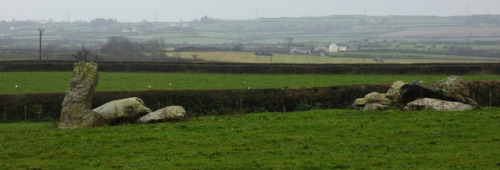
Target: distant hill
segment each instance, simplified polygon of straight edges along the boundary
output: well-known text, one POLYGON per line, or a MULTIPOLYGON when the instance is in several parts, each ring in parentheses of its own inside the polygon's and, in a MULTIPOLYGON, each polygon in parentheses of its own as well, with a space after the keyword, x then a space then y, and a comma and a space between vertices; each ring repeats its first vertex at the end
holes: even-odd
MULTIPOLYGON (((285 37, 292 37, 295 43, 312 44, 358 40, 373 39, 390 40, 394 39, 417 40, 459 40, 464 39, 497 40, 497 35, 500 35, 500 15, 492 15, 457 16, 453 17, 419 16, 369 16, 354 15, 346 16, 305 17, 299 18, 263 18, 252 20, 221 20, 205 17, 201 19, 188 22, 149 22, 127 23, 109 19, 97 19, 90 22, 53 22, 43 25, 45 31, 43 36, 45 45, 51 45, 63 47, 78 47, 85 46, 91 48, 97 48, 103 45, 109 36, 123 36, 136 41, 145 41, 153 39, 161 39, 164 44, 234 44, 238 43, 251 44, 270 44, 285 43, 285 37)), ((22 48, 27 47, 36 49, 38 41, 37 21, 0 21, 0 47, 22 48)))

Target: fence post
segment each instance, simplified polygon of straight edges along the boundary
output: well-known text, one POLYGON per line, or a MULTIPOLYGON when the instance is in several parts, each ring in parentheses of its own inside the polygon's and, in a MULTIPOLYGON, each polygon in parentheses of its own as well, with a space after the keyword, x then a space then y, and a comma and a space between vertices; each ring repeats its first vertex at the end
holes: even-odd
POLYGON ((492 107, 492 93, 490 90, 489 97, 489 107, 492 107))
POLYGON ((4 121, 6 121, 6 106, 4 106, 4 121))
POLYGON ((25 104, 24 109, 25 120, 27 120, 27 104, 26 106, 25 104))

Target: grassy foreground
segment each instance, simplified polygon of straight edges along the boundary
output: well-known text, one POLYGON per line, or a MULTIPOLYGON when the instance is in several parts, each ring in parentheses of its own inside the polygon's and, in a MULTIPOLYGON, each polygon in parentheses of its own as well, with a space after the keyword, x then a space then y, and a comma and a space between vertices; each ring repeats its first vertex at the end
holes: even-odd
MULTIPOLYGON (((153 89, 160 90, 198 90, 221 89, 235 89, 260 88, 282 88, 287 87, 291 88, 328 86, 362 84, 392 83, 398 80, 408 81, 415 80, 420 80, 429 82, 438 81, 450 75, 347 75, 292 75, 288 74, 278 75, 248 74, 202 74, 180 73, 129 73, 107 72, 101 72, 97 91, 134 91, 149 90, 148 85, 153 89)), ((0 94, 50 93, 55 92, 65 92, 69 85, 72 74, 71 72, 0 72, 0 94), (18 85, 17 89, 14 85, 18 85)), ((500 80, 500 75, 466 75, 461 77, 467 80, 500 80)))
POLYGON ((381 112, 367 112, 344 110, 332 110, 285 113, 272 113, 220 116, 196 117, 185 121, 143 125, 129 125, 88 129, 67 130, 53 129, 51 123, 20 123, 0 124, 0 169, 93 169, 97 168, 188 169, 215 168, 219 169, 304 168, 322 168, 326 169, 341 168, 403 168, 482 169, 496 169, 500 167, 500 108, 485 108, 478 111, 444 112, 434 111, 412 112, 389 111, 381 112))

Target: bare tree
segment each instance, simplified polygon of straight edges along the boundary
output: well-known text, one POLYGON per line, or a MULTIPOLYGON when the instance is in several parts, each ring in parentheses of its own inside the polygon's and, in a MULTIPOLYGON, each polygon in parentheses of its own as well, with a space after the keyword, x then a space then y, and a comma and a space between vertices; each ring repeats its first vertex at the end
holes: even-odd
POLYGON ((285 40, 287 44, 288 49, 290 49, 293 43, 294 39, 293 37, 286 37, 285 40))
POLYGON ((88 57, 91 53, 90 51, 83 46, 82 46, 81 50, 79 50, 75 55, 74 53, 73 57, 78 60, 82 60, 86 62, 87 60, 87 55, 88 57))

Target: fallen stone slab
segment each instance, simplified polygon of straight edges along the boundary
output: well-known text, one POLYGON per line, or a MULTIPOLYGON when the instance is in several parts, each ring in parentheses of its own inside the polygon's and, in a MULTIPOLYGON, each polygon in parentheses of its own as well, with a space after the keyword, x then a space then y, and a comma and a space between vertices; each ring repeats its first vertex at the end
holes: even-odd
POLYGON ((150 113, 141 117, 141 118, 136 121, 139 123, 148 123, 161 122, 171 120, 178 120, 182 118, 186 115, 186 112, 184 108, 180 106, 169 106, 150 113))
POLYGON ((112 125, 124 123, 134 123, 138 118, 151 112, 151 109, 146 107, 143 100, 139 98, 135 97, 130 97, 132 98, 127 98, 118 100, 114 100, 104 104, 104 105, 98 107, 93 110, 99 114, 105 119, 108 124, 112 125))
POLYGON ((466 85, 465 86, 466 81, 460 78, 455 76, 451 76, 436 83, 425 83, 421 81, 412 81, 407 83, 401 87, 401 94, 399 103, 405 105, 409 102, 422 98, 431 98, 444 100, 449 101, 453 101, 468 104, 474 106, 475 108, 479 108, 479 106, 474 100, 469 97, 469 91, 466 85))
POLYGON ((387 110, 390 108, 386 105, 385 105, 377 103, 369 103, 365 105, 362 110, 365 111, 380 111, 387 110))
POLYGON ((472 110, 476 108, 474 106, 458 102, 445 101, 443 100, 428 98, 424 98, 422 99, 418 99, 414 101, 408 103, 406 107, 405 106, 405 110, 410 111, 418 111, 431 109, 443 111, 455 111, 472 110))

